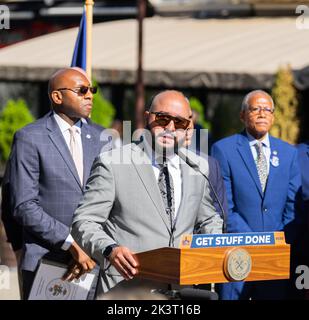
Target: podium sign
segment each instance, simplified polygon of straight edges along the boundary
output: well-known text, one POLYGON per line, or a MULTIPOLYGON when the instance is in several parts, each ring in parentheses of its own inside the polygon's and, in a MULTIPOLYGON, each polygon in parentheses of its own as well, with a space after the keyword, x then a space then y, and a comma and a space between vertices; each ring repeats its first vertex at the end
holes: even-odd
POLYGON ((265 233, 253 233, 206 235, 184 235, 181 240, 180 249, 176 248, 162 248, 136 254, 138 260, 140 265, 139 270, 139 277, 158 281, 183 285, 187 285, 209 283, 222 283, 232 281, 251 281, 285 279, 289 279, 290 261, 290 245, 286 244, 283 232, 269 232, 265 233))

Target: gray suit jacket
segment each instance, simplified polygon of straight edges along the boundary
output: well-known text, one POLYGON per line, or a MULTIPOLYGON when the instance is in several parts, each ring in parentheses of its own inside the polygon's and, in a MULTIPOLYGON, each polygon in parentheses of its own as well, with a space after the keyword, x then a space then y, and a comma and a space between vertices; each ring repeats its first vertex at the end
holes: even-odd
MULTIPOLYGON (((99 156, 94 163, 86 188, 84 197, 74 215, 72 227, 72 234, 76 241, 91 255, 98 261, 105 270, 102 275, 104 293, 123 279, 113 267, 106 263, 102 253, 108 245, 116 243, 127 247, 134 252, 141 252, 169 245, 170 231, 169 218, 165 211, 163 201, 149 159, 139 146, 135 144, 131 144, 99 156)), ((183 189, 181 202, 177 217, 174 234, 175 238, 175 246, 179 245, 181 235, 187 233, 193 233, 195 228, 200 228, 201 233, 222 233, 222 219, 215 209, 210 196, 209 186, 205 178, 198 174, 185 163, 181 163, 183 189)), ((196 160, 206 163, 205 170, 208 170, 207 161, 190 152, 190 156, 196 160)))
MULTIPOLYGON (((9 175, 9 183, 12 211, 14 217, 23 228, 23 257, 21 266, 23 270, 34 271, 38 264, 39 260, 43 257, 62 262, 67 262, 71 255, 61 249, 62 244, 69 234, 73 214, 82 196, 83 187, 80 183, 77 171, 69 150, 57 123, 51 112, 42 118, 18 131, 15 135, 10 158, 9 175)), ((103 135, 100 140, 101 130, 89 123, 83 123, 81 133, 83 147, 84 167, 84 182, 88 178, 93 161, 100 152, 106 140, 103 135)))

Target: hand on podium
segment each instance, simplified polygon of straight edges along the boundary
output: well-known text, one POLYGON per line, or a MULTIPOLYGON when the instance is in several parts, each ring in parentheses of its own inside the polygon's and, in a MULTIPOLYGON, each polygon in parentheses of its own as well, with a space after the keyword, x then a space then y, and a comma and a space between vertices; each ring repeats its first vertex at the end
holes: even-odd
POLYGON ((110 262, 125 279, 128 280, 132 279, 138 272, 138 264, 134 256, 134 255, 135 254, 126 247, 122 246, 118 246, 112 249, 112 251, 108 258, 110 262))

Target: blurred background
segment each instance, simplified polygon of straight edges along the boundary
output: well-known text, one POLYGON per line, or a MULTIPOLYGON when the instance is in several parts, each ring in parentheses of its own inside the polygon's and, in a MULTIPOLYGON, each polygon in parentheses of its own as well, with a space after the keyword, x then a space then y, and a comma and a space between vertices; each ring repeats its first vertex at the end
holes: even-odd
MULTIPOLYGON (((136 119, 136 105, 137 97, 138 63, 142 57, 142 68, 139 79, 142 83, 143 104, 146 108, 152 95, 161 90, 172 88, 183 91, 190 100, 192 108, 196 111, 197 126, 209 129, 212 142, 241 130, 242 126, 239 120, 239 112, 242 99, 247 92, 256 89, 266 90, 273 96, 276 106, 276 124, 271 133, 293 144, 307 140, 309 136, 308 118, 309 92, 309 1, 267 0, 152 0, 145 1, 95 0, 93 10, 92 53, 92 79, 101 88, 94 101, 93 120, 107 127, 119 127, 119 121, 136 119), (139 25, 137 18, 142 1, 145 9, 143 22, 139 25), (138 46, 139 28, 143 26, 142 47, 138 46)), ((0 181, 8 157, 14 132, 22 126, 45 114, 49 109, 47 90, 48 78, 59 68, 70 66, 85 1, 36 0, 0 1, 0 181)), ((14 268, 16 263, 2 231, 0 243, 1 262, 14 268)))

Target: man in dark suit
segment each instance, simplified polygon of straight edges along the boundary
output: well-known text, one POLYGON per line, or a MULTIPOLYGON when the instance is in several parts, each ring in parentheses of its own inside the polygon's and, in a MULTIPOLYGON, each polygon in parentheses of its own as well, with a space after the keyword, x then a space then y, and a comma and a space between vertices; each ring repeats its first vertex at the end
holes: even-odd
MULTIPOLYGON (((214 144, 212 148, 212 155, 219 161, 226 186, 229 212, 228 211, 227 231, 237 233, 248 232, 285 231, 286 239, 290 243, 295 235, 294 227, 296 210, 296 198, 301 186, 300 175, 296 149, 287 143, 273 137, 268 134, 274 120, 274 106, 272 98, 265 91, 257 90, 248 94, 243 101, 240 117, 245 126, 245 130, 241 133, 221 140, 214 144)), ((222 285, 221 299, 282 299, 287 298, 287 286, 286 281, 270 281, 266 282, 236 282, 222 285)))
POLYGON ((35 273, 41 259, 45 258, 69 264, 73 256, 74 261, 68 270, 67 279, 71 280, 81 275, 83 271, 91 271, 95 266, 95 262, 79 247, 70 234, 70 228, 73 214, 81 198, 85 183, 89 175, 92 163, 95 158, 100 152, 105 140, 98 128, 85 120, 89 117, 92 107, 93 94, 97 91, 92 87, 85 73, 75 68, 61 69, 53 75, 49 82, 49 94, 52 110, 42 118, 18 131, 15 135, 10 158, 8 177, 13 218, 23 227, 23 251, 20 268, 22 272, 23 298, 27 299, 34 279, 35 273))
MULTIPOLYGON (((208 178, 210 183, 213 188, 211 188, 210 194, 214 202, 215 207, 217 212, 226 220, 226 216, 228 211, 226 191, 224 182, 222 178, 221 170, 220 166, 218 162, 215 158, 208 155, 204 149, 204 146, 202 146, 194 140, 197 140, 197 131, 196 126, 194 122, 194 112, 192 109, 192 114, 190 126, 187 130, 186 140, 184 146, 195 153, 206 159, 209 165, 209 174, 208 178), (201 148, 204 152, 201 152, 201 148)), ((205 129, 205 134, 210 135, 205 129)), ((209 136, 208 137, 208 141, 210 141, 209 136)), ((226 222, 224 220, 224 225, 226 222)))
MULTIPOLYGON (((298 157, 301 171, 302 183, 302 202, 301 200, 302 219, 301 230, 299 235, 298 244, 295 249, 297 257, 297 263, 294 265, 309 265, 309 255, 308 251, 309 245, 309 177, 308 173, 309 165, 309 141, 300 144, 297 146, 298 150, 298 157)), ((309 290, 306 290, 305 296, 307 301, 309 299, 309 290)))
POLYGON ((1 187, 1 219, 4 226, 7 239, 7 242, 11 243, 12 248, 16 256, 17 263, 19 263, 21 253, 22 245, 22 229, 21 225, 16 222, 12 214, 12 209, 10 203, 11 196, 10 195, 10 190, 9 177, 8 177, 10 170, 10 163, 8 160, 5 170, 1 187))
POLYGON ((302 143, 298 145, 298 149, 299 161, 301 170, 302 182, 302 191, 303 199, 305 202, 307 211, 308 213, 309 207, 309 175, 307 174, 309 167, 309 142, 305 142, 307 143, 302 143))

